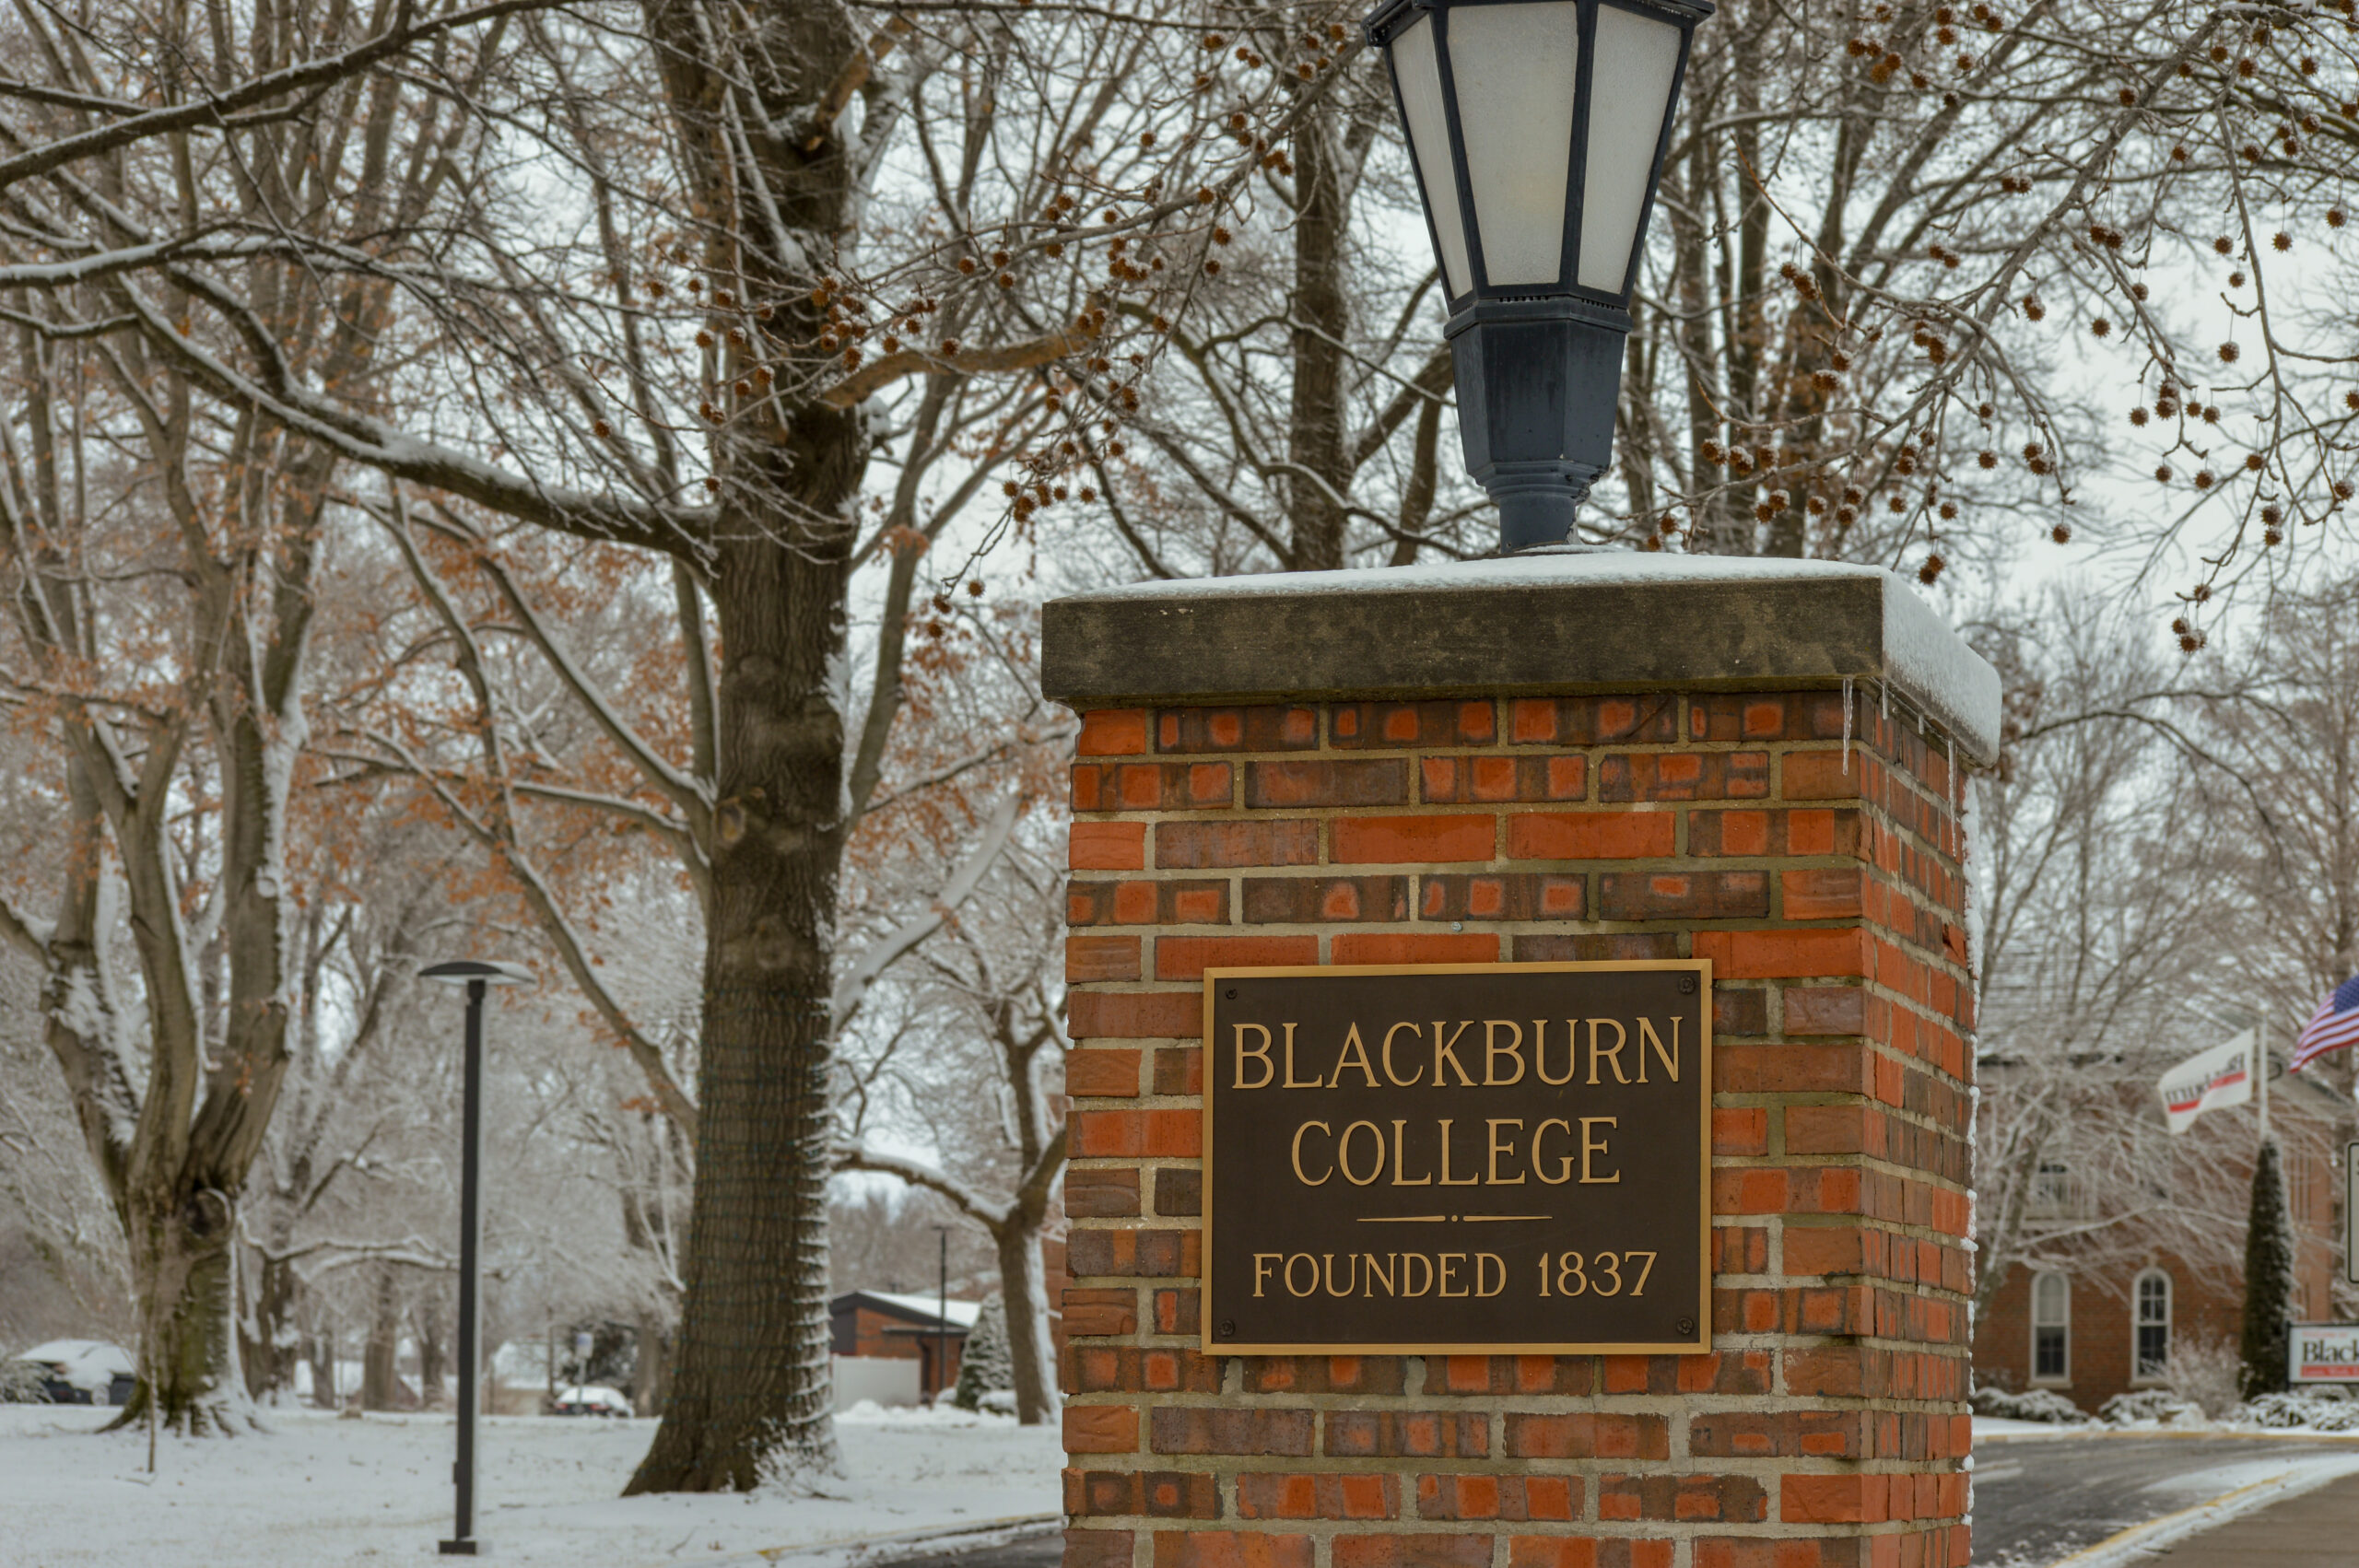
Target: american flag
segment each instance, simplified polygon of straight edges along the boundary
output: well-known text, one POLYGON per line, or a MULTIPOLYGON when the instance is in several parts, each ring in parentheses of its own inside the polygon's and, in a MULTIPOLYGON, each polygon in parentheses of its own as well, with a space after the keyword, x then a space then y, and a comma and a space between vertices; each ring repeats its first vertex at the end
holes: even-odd
POLYGON ((2294 1053, 2287 1071, 2297 1071, 2320 1054, 2359 1043, 2359 976, 2344 980, 2326 999, 2296 1038, 2294 1053))

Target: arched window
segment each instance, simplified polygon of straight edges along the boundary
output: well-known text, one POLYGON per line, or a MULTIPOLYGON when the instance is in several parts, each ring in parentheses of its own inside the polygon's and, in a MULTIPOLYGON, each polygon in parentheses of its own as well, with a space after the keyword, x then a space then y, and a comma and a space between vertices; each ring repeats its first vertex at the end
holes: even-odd
POLYGON ((2148 1270, 2138 1276, 2135 1284, 2135 1376, 2142 1379, 2159 1378, 2164 1375, 2170 1353, 2172 1281, 2167 1274, 2159 1270, 2148 1270))
POLYGON ((2033 1343, 2032 1375, 2037 1381, 2065 1381, 2069 1375, 2070 1299, 2069 1279, 2061 1273, 2048 1272, 2034 1277, 2031 1294, 2033 1343))

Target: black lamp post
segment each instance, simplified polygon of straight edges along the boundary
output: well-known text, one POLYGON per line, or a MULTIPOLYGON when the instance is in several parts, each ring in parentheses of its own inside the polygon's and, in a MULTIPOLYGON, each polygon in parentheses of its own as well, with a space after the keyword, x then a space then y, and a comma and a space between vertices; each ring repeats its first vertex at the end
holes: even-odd
POLYGON ((1446 292, 1463 448, 1470 472, 1501 509, 1501 554, 1569 543, 1577 505, 1609 464, 1630 297, 1694 27, 1714 11, 1711 0, 1384 0, 1367 23, 1367 38, 1387 58, 1446 292))
POLYGON ((462 1223, 457 1355, 460 1385, 457 1416, 457 1452, 453 1469, 455 1519, 454 1538, 439 1542, 440 1555, 478 1555, 481 1547, 475 1535, 475 1427, 477 1415, 478 1321, 481 1219, 480 1188, 482 1127, 483 1008, 489 985, 530 985, 532 973, 522 966, 483 960, 459 960, 435 965, 420 971, 421 977, 465 987, 466 1005, 463 1070, 463 1131, 462 1223))

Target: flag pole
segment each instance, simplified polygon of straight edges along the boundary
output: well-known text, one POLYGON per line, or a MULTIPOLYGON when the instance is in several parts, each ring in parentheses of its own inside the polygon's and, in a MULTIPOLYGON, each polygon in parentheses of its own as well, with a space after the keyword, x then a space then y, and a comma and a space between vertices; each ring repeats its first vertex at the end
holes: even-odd
POLYGON ((2260 1141, 2265 1144, 2270 1137, 2269 1082, 2271 1069, 2268 1047, 2267 1016, 2265 1012, 2257 1011, 2255 1055, 2257 1059, 2256 1085, 2260 1141))

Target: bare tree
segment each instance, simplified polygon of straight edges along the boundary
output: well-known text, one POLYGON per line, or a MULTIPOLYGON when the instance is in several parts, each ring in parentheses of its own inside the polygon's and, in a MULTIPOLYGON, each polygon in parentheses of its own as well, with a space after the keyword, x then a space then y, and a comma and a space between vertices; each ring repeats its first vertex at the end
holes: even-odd
POLYGON ((2118 525, 2150 547, 2185 536, 2203 559, 2184 596, 2241 575, 2306 525, 2346 526, 2352 426, 2333 374, 2359 345, 2306 309, 2303 275, 2344 221, 2336 201, 2359 131, 2348 6, 2259 12, 2166 0, 2132 9, 2087 0, 1939 6, 1866 0, 1802 14, 1757 1, 1728 7, 1699 33, 1659 201, 1661 209, 1625 384, 1622 512, 1637 527, 1708 550, 1845 556, 1896 563, 1912 549, 1929 583, 1953 555, 2001 553, 2025 535, 2071 538, 2082 477, 2108 468, 2126 480, 2153 466, 2166 498, 2118 525), (2212 267, 2225 286, 2217 307, 2190 299, 2212 267))
MULTIPOLYGON (((2234 942, 2240 967, 2256 986, 2283 1044, 2325 995, 2359 969, 2359 642, 2352 618, 2359 609, 2359 582, 2346 577, 2307 591, 2285 591, 2253 622, 2248 648, 2232 650, 2222 689, 2199 695, 2190 716, 2221 762, 2205 784, 2217 807, 2240 825, 2240 850, 2230 862, 2243 916, 2234 942)), ((2317 1070, 2348 1097, 2355 1074, 2349 1054, 2323 1058, 2317 1070)))
POLYGON ((992 1237, 1005 1308, 1019 1420, 1026 1425, 1047 1422, 1058 1409, 1042 1244, 1062 1216, 1056 1199, 1066 1154, 1063 1102, 1059 878, 1048 855, 1013 853, 964 916, 921 954, 922 978, 913 970, 904 983, 904 1007, 873 1048, 847 1061, 842 1169, 886 1174, 944 1199, 992 1237), (944 1158, 932 1164, 872 1147, 864 1135, 897 1121, 924 1128, 944 1158))
MULTIPOLYGON (((1306 570, 1483 554, 1491 546, 1487 506, 1441 449, 1445 413, 1451 400, 1451 356, 1438 334, 1437 273, 1414 239, 1402 255, 1395 237, 1422 231, 1415 193, 1400 148, 1391 86, 1379 57, 1362 53, 1330 80, 1307 85, 1284 147, 1273 147, 1233 206, 1238 231, 1222 230, 1221 271, 1200 289, 1195 311, 1170 329, 1167 362, 1153 403, 1132 425, 1147 450, 1098 470, 1106 493, 1104 514, 1140 568, 1156 577, 1268 568, 1306 570)), ((1246 22, 1251 47, 1277 56, 1324 18, 1330 38, 1346 25, 1322 7, 1271 12, 1246 22)))
POLYGON ((2165 1135, 2153 1115, 2151 1085, 2170 1062, 2214 1040, 2201 1009, 2228 981, 2209 924, 2217 915, 2218 874, 2234 835, 2187 777, 2201 764, 2178 721, 2180 694, 2121 615, 2066 589, 2051 592, 2014 629, 1984 634, 2009 691, 1999 766, 1975 785, 1979 1098, 1977 1118, 1977 1306, 1984 1308, 2013 1266, 2067 1255, 2084 1260, 2108 1245, 2143 1249, 2166 1234, 2196 1258, 2222 1216, 2234 1235, 2242 1193, 2214 1182, 2165 1135))

